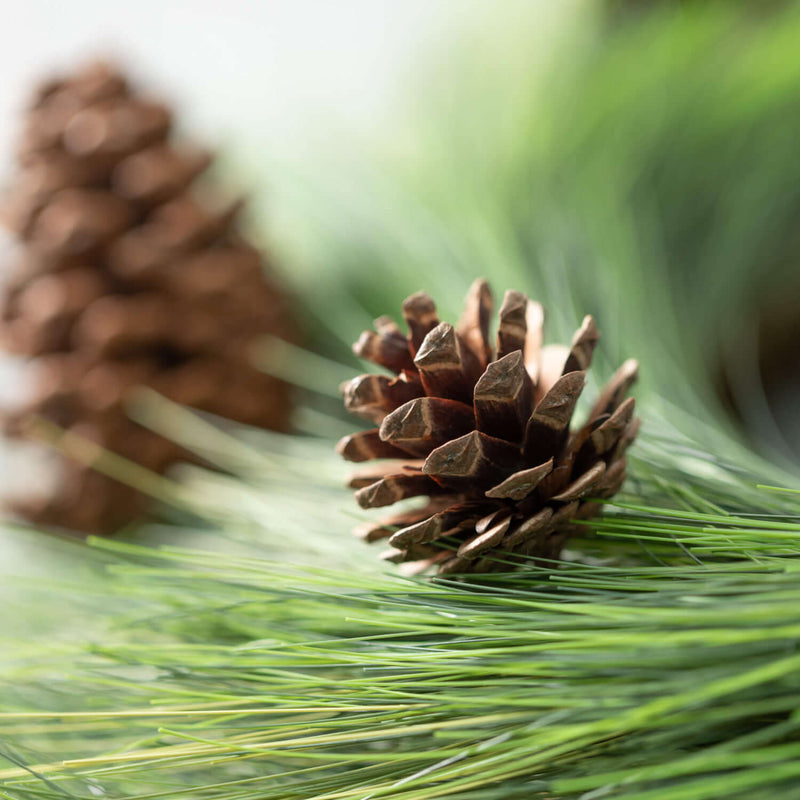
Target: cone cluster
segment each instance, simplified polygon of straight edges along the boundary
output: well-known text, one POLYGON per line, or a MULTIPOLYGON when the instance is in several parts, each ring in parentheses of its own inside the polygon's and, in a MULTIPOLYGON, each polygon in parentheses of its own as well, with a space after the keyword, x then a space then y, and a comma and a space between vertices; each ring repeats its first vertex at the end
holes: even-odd
POLYGON ((384 507, 409 498, 425 497, 423 504, 358 528, 356 533, 369 542, 388 538, 391 549, 383 557, 401 563, 409 575, 435 567, 442 573, 469 573, 508 570, 528 559, 555 559, 578 524, 598 513, 602 500, 615 494, 625 480, 626 450, 636 436, 639 420, 634 417, 634 399, 624 399, 637 374, 637 362, 626 360, 602 391, 583 425, 571 432, 570 425, 599 336, 592 318, 587 315, 570 346, 543 345, 543 308, 517 291, 508 291, 501 306, 495 347, 490 343, 489 325, 494 303, 486 281, 473 283, 458 327, 439 321, 433 300, 425 293, 414 294, 402 303, 407 335, 387 316, 376 320, 374 331, 366 331, 354 347, 355 354, 394 373, 361 375, 344 386, 346 408, 370 421, 377 427, 343 438, 338 452, 353 463, 387 459, 354 475, 350 484, 362 509, 384 507))
MULTIPOLYGON (((286 385, 257 371, 250 362, 252 344, 263 334, 286 336, 290 330, 285 302, 277 286, 265 275, 262 257, 237 231, 236 220, 241 202, 221 202, 201 179, 213 158, 174 139, 171 109, 134 91, 122 73, 109 64, 94 64, 68 77, 47 82, 37 91, 29 109, 18 153, 18 169, 3 207, 3 220, 16 239, 17 258, 7 275, 0 330, 6 349, 31 359, 31 397, 6 420, 10 434, 20 433, 31 419, 41 417, 159 473, 182 456, 178 447, 129 421, 122 404, 132 387, 147 385, 176 401, 238 421, 276 429, 286 428, 290 408, 286 385)), ((62 486, 48 501, 18 508, 34 520, 82 530, 110 531, 139 513, 144 499, 129 488, 74 464, 67 468, 62 486)))

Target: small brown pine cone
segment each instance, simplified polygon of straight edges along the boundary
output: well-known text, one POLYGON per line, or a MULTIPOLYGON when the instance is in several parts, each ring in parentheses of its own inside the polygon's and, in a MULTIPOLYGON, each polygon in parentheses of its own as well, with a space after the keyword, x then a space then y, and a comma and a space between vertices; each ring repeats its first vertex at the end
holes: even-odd
MULTIPOLYGON (((27 399, 2 415, 7 436, 31 434, 39 418, 157 473, 189 455, 179 447, 133 423, 124 412, 128 396, 140 386, 148 386, 176 401, 241 422, 281 430, 287 429, 292 405, 288 385, 259 372, 249 359, 260 336, 294 338, 288 303, 266 269, 263 256, 239 232, 236 221, 243 204, 218 195, 203 174, 212 162, 211 156, 171 136, 172 112, 163 104, 140 95, 114 65, 100 63, 46 83, 34 94, 18 152, 18 167, 2 205, 3 219, 16 238, 15 253, 0 306, 0 340, 8 350, 31 361, 27 399)), ((79 530, 109 532, 139 513, 145 501, 136 492, 77 463, 65 462, 60 490, 34 503, 12 502, 30 518, 79 530)))
POLYGON ((634 399, 624 399, 637 374, 637 362, 626 361, 603 390, 584 424, 571 432, 570 425, 599 336, 592 318, 587 315, 569 347, 543 344, 543 308, 517 291, 507 291, 500 311, 496 348, 489 343, 489 324, 493 303, 486 281, 473 283, 458 327, 439 321, 433 300, 423 292, 410 296, 402 306, 409 333, 405 336, 391 319, 383 317, 353 345, 355 354, 395 373, 359 375, 343 387, 346 408, 380 426, 341 439, 337 451, 352 462, 388 459, 353 475, 351 484, 361 508, 370 509, 417 497, 427 498, 421 506, 360 527, 355 533, 369 542, 387 538, 392 548, 384 557, 403 564, 409 575, 436 566, 440 573, 475 573, 508 570, 528 559, 555 559, 576 527, 575 521, 592 517, 601 509, 599 501, 617 493, 625 478, 625 452, 637 434, 639 420, 634 417, 634 399))

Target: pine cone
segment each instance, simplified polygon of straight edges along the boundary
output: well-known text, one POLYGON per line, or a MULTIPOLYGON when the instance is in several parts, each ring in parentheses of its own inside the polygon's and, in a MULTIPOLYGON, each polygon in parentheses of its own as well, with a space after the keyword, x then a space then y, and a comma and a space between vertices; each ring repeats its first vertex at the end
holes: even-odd
MULTIPOLYGON (((281 430, 286 429, 291 405, 286 385, 257 371, 250 361, 252 346, 263 333, 292 338, 283 293, 264 272, 261 255, 236 232, 236 217, 242 203, 219 203, 199 189, 198 181, 212 158, 171 139, 172 114, 168 108, 135 92, 115 67, 96 63, 70 77, 49 82, 38 91, 30 109, 19 152, 19 168, 3 209, 5 221, 16 237, 19 258, 8 279, 0 316, 0 334, 9 350, 34 360, 36 377, 29 401, 6 421, 9 431, 18 433, 37 415, 86 436, 106 448, 160 473, 186 453, 127 419, 122 405, 131 388, 145 384, 179 402, 241 422, 281 430)), ((60 492, 43 504, 17 506, 31 519, 86 530, 108 531, 139 514, 143 499, 119 484, 74 465, 67 473, 60 492)))
POLYGON ((637 362, 626 361, 603 390, 584 425, 571 434, 570 423, 599 336, 592 318, 587 315, 570 346, 543 346, 543 308, 516 291, 507 292, 500 310, 496 351, 489 342, 489 324, 493 303, 488 284, 480 279, 473 284, 458 328, 439 321, 433 300, 423 292, 411 296, 402 304, 408 337, 387 316, 376 320, 375 331, 366 331, 354 347, 355 354, 392 371, 397 377, 363 374, 343 386, 346 408, 381 427, 343 438, 336 449, 349 461, 391 460, 356 474, 350 482, 363 509, 386 506, 418 495, 428 498, 423 506, 356 529, 367 542, 388 538, 393 549, 383 557, 405 563, 404 571, 411 575, 436 565, 442 574, 509 570, 527 558, 555 559, 576 527, 573 521, 589 519, 601 509, 597 500, 616 494, 625 479, 625 453, 638 431, 633 399, 623 399, 637 375, 637 362))

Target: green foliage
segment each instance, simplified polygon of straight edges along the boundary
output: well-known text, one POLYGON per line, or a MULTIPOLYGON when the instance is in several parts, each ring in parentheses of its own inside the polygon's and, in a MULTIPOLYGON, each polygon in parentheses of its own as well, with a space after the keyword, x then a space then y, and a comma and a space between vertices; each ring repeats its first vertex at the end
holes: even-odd
POLYGON ((332 479, 339 470, 327 443, 258 436, 258 450, 218 434, 216 444, 189 414, 172 407, 170 422, 184 443, 210 450, 238 473, 235 479, 194 470, 184 478, 184 500, 208 529, 220 528, 215 547, 148 546, 100 539, 80 556, 111 558, 110 574, 83 585, 55 585, 66 607, 93 599, 111 610, 111 627, 92 626, 79 646, 21 641, 5 668, 2 752, 11 763, 0 776, 8 798, 94 797, 249 798, 477 798, 576 797, 598 789, 626 798, 760 797, 796 783, 800 627, 795 610, 800 598, 800 502, 796 493, 755 488, 752 476, 735 474, 686 442, 644 436, 629 491, 557 571, 540 567, 471 581, 406 579, 378 570, 371 550, 341 546, 346 520, 330 520, 332 508, 347 508, 347 495, 332 479), (641 498, 662 498, 670 507, 640 507, 641 498), (750 508, 748 514, 734 515, 723 508, 750 508))
POLYGON ((724 372, 751 432, 751 444, 787 462, 792 456, 760 395, 754 338, 759 320, 781 298, 800 292, 797 264, 800 169, 793 140, 800 121, 800 7, 793 2, 782 12, 759 14, 752 3, 661 4, 626 21, 600 16, 601 3, 507 3, 501 16, 491 7, 472 37, 441 57, 443 66, 420 77, 426 92, 415 91, 379 156, 358 159, 351 150, 305 184, 273 163, 253 164, 275 188, 269 213, 283 209, 274 233, 286 252, 302 265, 296 280, 325 330, 317 343, 341 356, 370 317, 398 308, 398 299, 424 286, 452 318, 472 277, 487 275, 498 292, 514 287, 546 303, 553 340, 569 336, 584 312, 597 316, 607 366, 633 354, 643 362, 643 384, 688 413, 715 416, 719 428, 725 423, 716 385, 724 372), (331 330, 343 344, 334 349, 331 330))

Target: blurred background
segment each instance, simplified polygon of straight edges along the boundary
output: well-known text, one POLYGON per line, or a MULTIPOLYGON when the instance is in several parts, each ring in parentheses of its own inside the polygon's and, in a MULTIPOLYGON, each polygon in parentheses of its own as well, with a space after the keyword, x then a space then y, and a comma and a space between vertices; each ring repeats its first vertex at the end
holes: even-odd
MULTIPOLYGON (((416 2, 371 2, 356 0, 335 6, 317 0, 250 2, 242 0, 225 9, 210 1, 157 3, 153 0, 114 8, 91 0, 80 0, 69 8, 43 0, 14 7, 0 36, 3 83, 0 110, 5 120, 17 119, 34 83, 50 73, 71 68, 93 56, 109 56, 122 60, 134 74, 180 105, 184 125, 206 140, 219 141, 250 135, 251 127, 258 127, 254 138, 266 146, 286 146, 324 120, 326 125, 373 128, 385 118, 395 87, 412 68, 420 50, 430 47, 441 33, 458 28, 460 16, 476 3, 416 2)), ((7 172, 15 125, 7 123, 0 132, 7 172)))
MULTIPOLYGON (((395 95, 415 63, 416 53, 429 47, 454 21, 446 4, 353 2, 337 8, 322 2, 243 2, 223 12, 216 3, 137 4, 121 9, 90 1, 66 8, 50 2, 16 6, 0 34, 1 114, 7 123, 0 127, 0 176, 6 198, 25 194, 25 180, 15 180, 20 167, 17 157, 34 88, 53 75, 70 75, 98 58, 119 65, 140 92, 161 99, 174 108, 175 128, 194 144, 219 150, 223 186, 237 156, 252 153, 256 165, 263 159, 301 163, 313 169, 313 153, 320 148, 324 153, 384 125, 395 95)), ((54 474, 50 454, 8 439, 0 450, 0 476, 5 497, 29 494, 48 496, 64 478, 54 474)), ((39 360, 40 353, 24 352, 24 359, 7 354, 0 364, 3 400, 11 406, 27 394, 30 377, 26 365, 39 360)), ((232 175, 227 192, 253 195, 256 203, 272 204, 272 184, 259 169, 258 174, 232 175)), ((5 233, 4 284, 15 271, 14 235, 5 233)), ((302 316, 299 305, 292 313, 302 316)))
MULTIPOLYGON (((382 2, 174 2, 113 6, 84 0, 66 5, 35 1, 13 7, 0 34, 0 177, 14 196, 19 146, 34 84, 52 74, 70 74, 96 56, 122 64, 136 88, 174 107, 174 126, 185 140, 218 149, 212 175, 225 192, 248 196, 238 229, 262 250, 265 273, 280 286, 290 326, 270 333, 294 343, 259 348, 257 369, 296 386, 292 431, 332 435, 341 414, 336 386, 357 366, 348 346, 378 314, 398 311, 401 297, 425 287, 445 314, 456 314, 467 286, 477 274, 490 278, 498 294, 512 286, 547 303, 551 339, 567 337, 585 312, 594 314, 604 335, 599 380, 626 356, 643 361, 642 396, 665 417, 702 439, 705 431, 721 431, 770 460, 794 471, 800 457, 798 311, 800 272, 797 268, 800 163, 795 154, 800 114, 800 7, 792 2, 533 2, 469 0, 382 2)), ((3 452, 3 483, 42 485, 40 466, 7 447, 3 452)), ((4 392, 13 394, 22 376, 17 361, 5 366, 4 392)), ((204 408, 192 393, 175 398, 204 408)))

